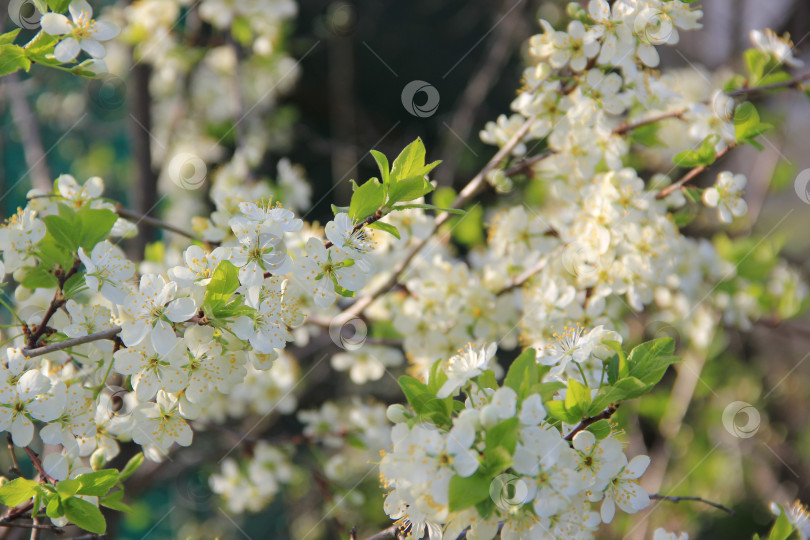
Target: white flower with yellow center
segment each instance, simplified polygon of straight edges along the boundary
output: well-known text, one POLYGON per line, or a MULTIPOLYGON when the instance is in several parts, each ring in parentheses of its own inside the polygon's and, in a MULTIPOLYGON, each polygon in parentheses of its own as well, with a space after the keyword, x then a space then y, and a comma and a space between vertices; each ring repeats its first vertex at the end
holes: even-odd
POLYGON ((44 32, 54 36, 67 36, 58 43, 54 50, 54 55, 57 60, 64 63, 75 59, 82 49, 94 58, 102 58, 107 54, 104 46, 98 42, 108 40, 118 36, 119 28, 112 23, 94 20, 92 16, 93 12, 91 6, 84 0, 74 0, 69 6, 70 19, 63 15, 56 13, 45 13, 41 19, 41 25, 44 32))

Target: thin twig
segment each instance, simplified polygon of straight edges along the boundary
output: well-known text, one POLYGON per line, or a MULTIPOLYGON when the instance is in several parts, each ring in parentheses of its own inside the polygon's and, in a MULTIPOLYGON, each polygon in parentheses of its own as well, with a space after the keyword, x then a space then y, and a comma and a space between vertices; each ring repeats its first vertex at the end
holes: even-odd
MULTIPOLYGON (((401 276, 412 260, 427 243, 444 223, 450 218, 451 214, 447 212, 442 212, 435 217, 431 233, 413 245, 403 260, 396 265, 389 279, 368 294, 360 298, 335 318, 339 320, 350 320, 357 317, 377 298, 392 288, 398 283, 401 276)), ((460 192, 451 206, 452 209, 460 209, 482 190, 486 184, 485 178, 487 173, 502 162, 529 131, 534 119, 528 119, 513 135, 511 139, 499 150, 479 172, 460 192)))
POLYGON ((45 471, 39 458, 37 454, 27 446, 23 447, 23 449, 28 455, 34 466, 40 474, 41 479, 45 480, 53 484, 57 481, 52 477, 45 471))
POLYGON ((670 502, 677 503, 681 501, 691 501, 700 502, 708 505, 728 513, 733 516, 736 515, 735 511, 721 504, 695 496, 670 496, 659 494, 649 494, 650 499, 663 500, 670 502))
POLYGON ((589 426, 601 420, 610 418, 617 410, 620 404, 616 403, 617 404, 610 404, 607 408, 597 415, 583 419, 569 434, 563 438, 567 441, 572 441, 575 435, 585 429, 589 426))
POLYGON ((738 89, 727 92, 727 95, 734 97, 736 96, 745 95, 777 89, 798 87, 803 82, 810 79, 810 71, 787 80, 764 85, 738 89))
POLYGON ((45 529, 55 533, 56 534, 62 534, 64 530, 52 524, 41 524, 34 522, 7 522, 0 519, 0 528, 18 528, 31 529, 35 531, 45 529))
POLYGON ((121 332, 122 328, 117 326, 112 328, 84 336, 63 341, 52 343, 41 347, 30 349, 23 349, 22 353, 26 357, 30 358, 56 351, 61 350, 91 342, 106 339, 113 339, 117 334, 121 332))
POLYGON ((660 190, 658 194, 656 194, 656 199, 662 199, 679 189, 702 173, 709 167, 718 161, 722 157, 724 156, 737 145, 735 143, 731 143, 722 150, 717 153, 715 157, 715 161, 710 165, 702 165, 693 168, 677 181, 674 183, 660 190))
POLYGON ((124 218, 136 220, 136 225, 140 223, 164 229, 185 237, 202 242, 206 242, 192 233, 191 233, 159 219, 145 215, 143 215, 125 208, 119 204, 117 205, 115 210, 118 215, 124 218))
POLYGON ((679 110, 673 111, 650 117, 630 123, 625 123, 621 125, 613 130, 613 134, 623 134, 629 131, 670 118, 680 118, 685 114, 686 110, 684 108, 679 110))
POLYGON ((12 467, 8 470, 19 476, 23 476, 14 450, 15 446, 14 446, 11 434, 10 432, 7 436, 7 440, 8 446, 10 452, 12 463, 12 467))

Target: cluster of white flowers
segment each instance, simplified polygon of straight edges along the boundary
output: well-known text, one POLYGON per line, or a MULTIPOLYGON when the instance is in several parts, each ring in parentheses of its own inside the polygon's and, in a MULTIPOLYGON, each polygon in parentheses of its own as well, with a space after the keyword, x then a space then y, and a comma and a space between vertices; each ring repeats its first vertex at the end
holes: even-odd
MULTIPOLYGON (((590 538, 600 522, 611 523, 617 508, 632 514, 648 506, 650 498, 637 482, 650 463, 647 456, 626 457, 620 431, 608 427, 597 437, 594 432, 564 424, 561 431, 547 417, 543 397, 537 392, 520 397, 511 386, 489 387, 481 377, 488 369, 495 346, 465 348, 441 366, 444 374, 437 398, 453 398, 461 392, 464 406, 454 414, 450 426, 437 425, 428 416, 411 413, 402 407, 389 407, 389 416, 394 423, 392 450, 384 455, 380 469, 387 492, 385 510, 411 538, 421 538, 428 530, 431 538, 455 538, 469 527, 468 537, 490 540, 500 533, 504 539, 537 538, 590 538), (458 505, 475 483, 454 485, 454 478, 473 479, 482 469, 483 495, 472 504, 458 505), (598 513, 594 509, 594 503, 600 503, 598 513), (498 476, 490 478, 494 469, 498 476)), ((578 345, 576 358, 586 365, 607 334, 591 331, 578 345)), ((549 363, 567 354, 567 350, 550 358, 549 363)))
MULTIPOLYGON (((97 463, 112 459, 118 452, 115 440, 132 438, 153 459, 163 459, 175 442, 185 446, 192 441, 189 419, 246 413, 247 404, 258 412, 277 406, 286 413, 295 409, 295 396, 288 396, 298 376, 288 357, 268 378, 257 374, 271 367, 304 319, 300 307, 302 301, 323 305, 322 292, 330 283, 333 302, 336 283, 357 291, 362 284, 353 278, 367 264, 363 257, 373 246, 343 213, 325 227, 333 243, 323 264, 313 252, 317 242, 324 254, 323 240, 310 239, 294 263, 284 239, 302 231, 302 223, 291 211, 263 201, 239 203, 240 214, 229 219, 232 234, 209 252, 194 244, 183 251, 182 264, 158 272, 136 273, 136 265, 107 237, 116 229, 128 229, 101 198, 104 183, 96 177, 81 186, 69 175, 58 178, 53 195, 32 192, 30 205, 11 218, 2 229, 0 245, 5 266, 19 284, 16 293, 18 314, 30 313, 24 334, 10 338, 5 354, 2 428, 11 432, 17 446, 28 446, 34 435, 34 420, 43 422, 41 437, 51 444, 60 444, 68 461, 95 453, 97 463), (72 288, 59 280, 45 268, 50 259, 42 259, 52 241, 72 242, 70 231, 61 231, 52 219, 83 219, 87 212, 103 212, 109 224, 95 243, 81 245, 72 256, 65 251, 79 280, 72 288), (120 327, 120 341, 99 340, 27 359, 22 350, 35 349, 45 332, 78 338, 120 327), (111 395, 105 383, 112 379, 128 380, 132 391, 117 392, 114 398, 127 404, 123 412, 111 411, 111 395), (207 320, 204 310, 213 304, 226 310, 220 320, 207 320), (231 394, 238 387, 239 399, 218 404, 215 394, 231 394), (287 277, 298 267, 300 287, 290 286, 287 277), (30 284, 31 276, 39 276, 47 281, 30 284), (312 273, 304 276, 300 269, 313 267, 312 273), (212 299, 212 281, 218 296, 212 299)), ((65 478, 68 469, 48 471, 55 479, 65 478)))

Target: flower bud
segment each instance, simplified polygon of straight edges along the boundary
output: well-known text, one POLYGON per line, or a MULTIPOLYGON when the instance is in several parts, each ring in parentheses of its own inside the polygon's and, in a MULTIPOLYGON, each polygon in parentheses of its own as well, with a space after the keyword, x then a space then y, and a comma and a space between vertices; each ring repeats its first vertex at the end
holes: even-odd
POLYGON ((92 454, 90 458, 90 462, 91 468, 95 471, 99 470, 103 468, 107 461, 105 457, 104 452, 100 448, 95 450, 92 454))
POLYGON ((400 404, 392 404, 387 408, 386 412, 386 416, 388 420, 394 423, 399 423, 406 422, 409 418, 406 408, 400 404))

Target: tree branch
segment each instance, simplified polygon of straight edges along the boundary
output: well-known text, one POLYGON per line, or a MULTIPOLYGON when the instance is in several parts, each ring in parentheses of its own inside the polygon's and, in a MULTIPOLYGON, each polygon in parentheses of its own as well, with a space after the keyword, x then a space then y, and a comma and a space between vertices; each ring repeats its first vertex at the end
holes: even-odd
POLYGON ((727 95, 734 97, 743 95, 747 95, 776 89, 787 88, 794 88, 799 86, 803 82, 810 79, 810 72, 808 72, 784 81, 758 86, 741 88, 739 89, 727 92, 727 95))
POLYGON ((708 505, 728 513, 733 516, 736 515, 735 511, 721 504, 695 496, 670 496, 659 494, 649 494, 650 499, 663 500, 675 503, 678 503, 682 501, 691 501, 700 502, 708 505))
MULTIPOLYGON (((451 214, 447 212, 442 212, 435 217, 432 230, 429 235, 423 239, 418 240, 411 248, 403 260, 396 265, 392 274, 384 283, 368 294, 360 298, 335 318, 339 320, 351 320, 360 314, 377 298, 392 288, 398 283, 401 276, 412 260, 427 243, 444 223, 450 218, 451 214)), ((460 192, 451 206, 452 209, 458 209, 462 207, 483 189, 486 184, 485 178, 486 174, 510 154, 512 150, 523 138, 528 132, 534 120, 529 118, 523 125, 501 149, 497 152, 481 170, 460 192)))
POLYGON ((42 479, 51 483, 55 485, 56 480, 47 473, 44 469, 40 460, 37 454, 27 446, 21 448, 28 454, 28 455, 32 463, 39 473, 41 478, 42 479))
POLYGON ((720 158, 724 156, 732 149, 736 146, 736 143, 732 143, 715 155, 715 162, 709 165, 703 165, 695 167, 688 172, 676 182, 660 190, 658 194, 656 194, 656 199, 662 199, 679 189, 702 173, 708 168, 716 163, 720 158))
POLYGON ((610 418, 617 410, 620 404, 616 403, 617 404, 610 404, 607 408, 597 415, 583 419, 569 434, 563 438, 567 441, 572 441, 575 435, 589 426, 601 420, 610 418))
POLYGON ((114 338, 122 329, 116 326, 112 328, 84 336, 63 341, 52 343, 41 347, 30 349, 23 349, 22 353, 26 357, 30 358, 56 351, 65 349, 87 343, 100 340, 114 338))

